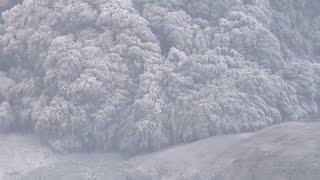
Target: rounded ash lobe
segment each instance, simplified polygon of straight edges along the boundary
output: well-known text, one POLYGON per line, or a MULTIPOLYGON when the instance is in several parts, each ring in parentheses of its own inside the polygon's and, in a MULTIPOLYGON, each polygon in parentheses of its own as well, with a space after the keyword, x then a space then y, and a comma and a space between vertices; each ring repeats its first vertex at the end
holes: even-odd
POLYGON ((310 115, 318 113, 320 76, 319 56, 320 44, 320 4, 315 0, 304 0, 297 2, 293 0, 273 1, 269 0, 187 0, 172 1, 144 0, 123 1, 119 0, 25 0, 2 13, 2 22, 0 26, 0 72, 0 84, 8 84, 1 79, 10 80, 11 84, 5 93, 0 90, 0 110, 1 130, 10 131, 14 130, 35 132, 56 151, 89 151, 94 149, 113 150, 134 154, 144 151, 151 151, 182 142, 189 142, 215 135, 253 131, 277 123, 300 120, 310 115))

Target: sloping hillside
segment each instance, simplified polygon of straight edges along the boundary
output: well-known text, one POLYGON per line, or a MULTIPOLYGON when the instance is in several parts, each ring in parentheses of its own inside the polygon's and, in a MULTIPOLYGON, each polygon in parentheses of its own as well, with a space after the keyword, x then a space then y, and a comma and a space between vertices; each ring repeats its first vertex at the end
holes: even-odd
POLYGON ((130 162, 136 167, 143 172, 152 174, 154 179, 161 176, 161 179, 176 179, 219 180, 300 180, 315 180, 320 178, 320 146, 319 133, 320 123, 285 123, 285 124, 273 126, 257 132, 248 134, 224 136, 211 138, 187 145, 180 146, 160 152, 134 158, 130 162))
POLYGON ((163 150, 159 152, 141 155, 128 159, 122 157, 118 154, 102 154, 98 153, 88 154, 77 154, 55 155, 47 152, 46 148, 34 144, 34 140, 23 137, 11 136, 0 137, 1 145, 1 162, 9 162, 6 167, 5 163, 0 163, 0 173, 3 173, 5 168, 10 168, 11 172, 5 176, 5 179, 19 179, 24 180, 45 179, 91 179, 125 179, 129 180, 154 179, 186 179, 203 180, 207 179, 222 180, 300 180, 316 180, 320 178, 320 139, 318 138, 320 134, 320 123, 286 123, 274 126, 252 133, 236 135, 229 135, 214 137, 189 144, 181 145, 163 150), (6 147, 11 147, 12 151, 8 151, 6 147), (37 165, 36 162, 43 162, 37 165))

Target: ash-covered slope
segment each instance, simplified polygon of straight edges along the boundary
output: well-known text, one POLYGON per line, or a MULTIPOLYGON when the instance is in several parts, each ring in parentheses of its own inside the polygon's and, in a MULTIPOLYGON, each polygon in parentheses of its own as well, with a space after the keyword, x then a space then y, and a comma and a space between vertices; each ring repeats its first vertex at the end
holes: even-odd
MULTIPOLYGON (((183 0, 176 1, 166 0, 135 0, 131 1, 111 0, 26 0, 2 13, 2 22, 0 30, 0 79, 12 82, 4 93, 0 93, 0 131, 5 132, 17 130, 34 132, 56 151, 86 151, 94 149, 115 150, 134 154, 144 151, 157 150, 163 147, 183 142, 189 142, 216 135, 253 131, 276 123, 299 120, 318 113, 320 76, 320 4, 318 0, 183 0)), ((1 86, 6 82, 0 81, 1 86)))
POLYGON ((134 157, 129 161, 134 169, 139 169, 146 178, 148 174, 150 179, 177 180, 257 180, 255 179, 264 180, 315 180, 320 178, 320 163, 319 154, 320 142, 318 138, 320 134, 319 130, 320 123, 282 123, 284 124, 269 127, 254 133, 222 136, 215 137, 203 140, 193 143, 172 148, 151 154, 134 157))
POLYGON ((48 151, 48 149, 40 146, 28 137, 14 136, 0 136, 0 178, 6 180, 33 180, 37 179, 52 180, 106 180, 214 180, 292 180, 316 180, 320 178, 320 138, 319 123, 304 123, 286 123, 266 128, 257 132, 233 135, 226 135, 213 137, 189 144, 175 146, 158 152, 141 155, 136 156, 127 160, 118 154, 106 153, 108 154, 93 153, 56 155, 48 151), (8 146, 12 148, 8 151, 8 146))

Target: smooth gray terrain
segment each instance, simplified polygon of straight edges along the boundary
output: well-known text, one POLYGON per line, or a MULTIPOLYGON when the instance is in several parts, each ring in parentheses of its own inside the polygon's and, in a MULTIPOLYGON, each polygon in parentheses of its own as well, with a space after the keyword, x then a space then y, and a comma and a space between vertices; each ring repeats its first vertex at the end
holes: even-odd
POLYGON ((111 179, 134 179, 138 180, 143 179, 185 179, 238 180, 316 180, 320 178, 320 130, 320 123, 287 123, 270 127, 256 132, 237 135, 227 135, 210 138, 193 143, 169 148, 159 152, 141 155, 128 159, 116 153, 103 153, 54 155, 48 149, 34 142, 33 138, 14 135, 1 136, 0 162, 0 173, 4 174, 4 179, 14 179, 33 180, 40 179, 47 180, 62 179, 66 180, 73 179, 111 179), (12 150, 8 151, 9 146, 12 150))

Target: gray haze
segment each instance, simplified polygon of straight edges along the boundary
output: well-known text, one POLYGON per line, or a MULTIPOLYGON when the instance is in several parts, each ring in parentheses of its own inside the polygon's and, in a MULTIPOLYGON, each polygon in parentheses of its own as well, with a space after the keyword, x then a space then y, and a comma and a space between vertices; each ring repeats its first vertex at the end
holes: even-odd
POLYGON ((99 150, 123 152, 132 155, 147 151, 153 151, 180 143, 192 142, 212 136, 254 131, 271 125, 289 121, 302 121, 319 113, 320 95, 320 1, 316 0, 134 0, 130 1, 112 0, 25 0, 20 3, 16 1, 0 1, 2 14, 0 28, 0 129, 2 133, 14 132, 33 133, 56 152, 73 152, 99 150))

